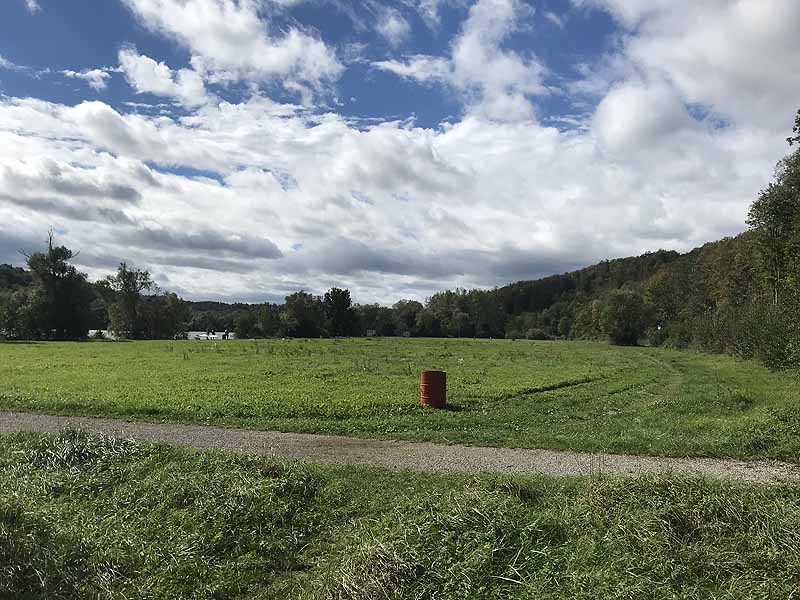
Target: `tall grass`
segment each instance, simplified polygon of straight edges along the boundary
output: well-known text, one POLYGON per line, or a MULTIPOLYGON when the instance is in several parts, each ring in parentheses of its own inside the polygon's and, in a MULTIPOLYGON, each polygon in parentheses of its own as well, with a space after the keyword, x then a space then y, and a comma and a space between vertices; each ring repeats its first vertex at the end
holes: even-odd
POLYGON ((558 599, 793 598, 800 590, 800 486, 759 486, 674 477, 588 478, 426 476, 370 469, 313 467, 240 456, 182 450, 68 431, 56 436, 20 435, 0 437, 0 598, 122 598, 429 599, 558 599))

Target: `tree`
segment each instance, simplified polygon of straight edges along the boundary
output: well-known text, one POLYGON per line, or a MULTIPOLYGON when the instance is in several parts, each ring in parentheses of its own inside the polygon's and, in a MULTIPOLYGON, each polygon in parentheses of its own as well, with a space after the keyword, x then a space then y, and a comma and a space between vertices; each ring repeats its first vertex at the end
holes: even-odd
POLYGON ((19 267, 14 267, 8 264, 0 264, 0 290, 13 290, 19 288, 32 286, 34 282, 32 274, 24 269, 19 267))
POLYGON ((42 337, 45 332, 42 326, 44 319, 42 312, 44 305, 38 298, 40 292, 35 288, 23 288, 12 293, 0 295, 0 336, 12 339, 33 339, 42 337))
POLYGON ((793 136, 788 137, 787 140, 790 146, 796 143, 800 144, 800 111, 799 109, 795 118, 795 124, 793 128, 793 136))
POLYGON ((412 300, 400 300, 394 304, 393 308, 397 323, 397 328, 399 333, 403 333, 408 332, 413 335, 417 335, 417 322, 419 314, 424 310, 424 306, 420 302, 412 300))
POLYGON ((298 337, 318 337, 325 333, 323 327, 324 317, 321 299, 301 290, 286 297, 284 311, 282 316, 284 332, 289 336, 298 337))
POLYGON ((570 338, 572 331, 572 320, 567 316, 562 316, 558 323, 557 329, 557 333, 561 336, 566 339, 570 338))
POLYGON ((265 337, 273 337, 279 335, 281 327, 281 319, 282 307, 276 304, 268 303, 262 306, 258 314, 258 325, 261 335, 265 337))
POLYGON ((234 332, 237 339, 247 339, 256 337, 258 335, 257 322, 253 314, 250 310, 243 310, 237 315, 234 325, 234 332))
POLYGON ((601 323, 602 329, 612 343, 618 345, 636 345, 646 330, 648 323, 648 310, 642 295, 635 291, 628 289, 618 289, 610 292, 601 314, 601 323))
POLYGON ((127 268, 127 263, 123 262, 119 265, 116 275, 110 276, 106 279, 108 286, 114 293, 114 301, 109 307, 109 316, 111 323, 111 329, 118 335, 136 339, 144 336, 144 322, 141 314, 142 292, 152 290, 156 287, 148 271, 127 268))
POLYGON ((377 335, 382 337, 393 336, 397 331, 396 316, 391 308, 386 307, 375 304, 368 305, 358 305, 354 308, 357 318, 359 330, 362 335, 370 330, 375 331, 377 335))
POLYGON ((335 336, 346 336, 352 334, 355 322, 355 316, 352 306, 351 296, 349 290, 334 287, 325 293, 323 301, 323 309, 328 325, 329 333, 335 336))
POLYGON ((90 305, 94 298, 86 276, 69 263, 76 255, 69 249, 64 246, 54 246, 52 231, 48 236, 48 247, 46 252, 38 252, 27 256, 27 264, 33 275, 38 292, 29 296, 27 301, 37 303, 38 307, 31 307, 30 311, 37 315, 38 325, 36 329, 46 337, 52 337, 59 340, 66 339, 81 339, 87 336, 90 313, 90 305))
POLYGON ((747 222, 755 236, 761 259, 761 267, 770 289, 772 304, 780 305, 784 291, 788 289, 795 291, 799 283, 800 255, 800 190, 795 182, 800 180, 800 149, 788 160, 782 161, 777 172, 777 181, 770 184, 750 207, 747 222))
POLYGON ((191 317, 191 312, 187 303, 182 300, 174 293, 167 293, 143 297, 139 307, 139 315, 142 325, 142 337, 149 339, 172 339, 186 331, 191 317))

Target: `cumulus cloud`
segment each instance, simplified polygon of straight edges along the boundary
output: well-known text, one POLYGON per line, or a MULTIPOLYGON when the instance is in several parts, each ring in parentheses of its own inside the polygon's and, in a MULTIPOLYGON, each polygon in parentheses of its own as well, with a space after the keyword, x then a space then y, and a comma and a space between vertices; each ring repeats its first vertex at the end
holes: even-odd
POLYGON ((667 145, 671 139, 700 128, 700 124, 690 116, 682 99, 670 86, 663 83, 649 85, 629 82, 610 91, 599 104, 594 116, 594 130, 601 144, 614 152, 636 154, 649 148, 656 148, 667 145), (636 118, 629 117, 636 114, 636 118))
MULTIPOLYGON (((54 224, 66 229, 75 248, 93 247, 95 254, 154 264, 193 298, 229 290, 249 295, 301 287, 317 292, 334 283, 351 287, 360 301, 392 301, 400 295, 424 296, 441 287, 491 285, 580 266, 602 257, 626 255, 665 245, 682 249, 741 229, 748 203, 767 177, 775 154, 768 144, 742 138, 733 130, 717 132, 689 125, 675 138, 646 123, 642 131, 606 130, 600 124, 622 100, 612 98, 598 114, 597 133, 569 134, 528 121, 500 123, 472 117, 441 129, 425 129, 392 122, 357 130, 335 114, 321 119, 263 99, 244 104, 205 105, 188 120, 120 114, 98 101, 71 107, 28 100, 5 99, 0 104, 3 162, 28 178, 0 181, 6 196, 25 188, 26 210, 0 202, 0 229, 44 230, 54 224), (624 152, 629 144, 649 136, 663 137, 659 154, 647 160, 624 152), (94 203, 106 211, 88 213, 95 225, 68 214, 68 198, 94 203), (52 156, 61 172, 60 179, 44 176, 57 170, 19 157, 52 156), (106 186, 110 180, 136 189, 142 197, 126 199, 106 186), (218 178, 186 177, 175 170, 180 166, 214 171, 218 178), (59 207, 45 199, 61 197, 59 207), (144 161, 158 165, 155 172, 144 161)), ((637 106, 648 106, 646 87, 637 106)), ((101 274, 104 266, 87 264, 101 274)))
MULTIPOLYGON (((593 0, 593 6, 610 12, 623 30, 604 57, 578 67, 578 79, 564 86, 565 100, 583 101, 585 113, 572 120, 581 127, 556 128, 536 120, 533 108, 547 72, 535 57, 505 46, 532 12, 513 0, 482 0, 472 5, 446 56, 412 56, 375 65, 404 77, 455 91, 467 106, 463 118, 428 129, 408 120, 372 124, 276 101, 257 92, 245 100, 184 104, 184 110, 158 114, 157 110, 135 113, 96 100, 70 105, 28 98, 0 97, 0 261, 18 262, 17 248, 40 248, 49 227, 63 231, 60 241, 80 251, 81 268, 102 277, 122 259, 157 272, 189 298, 272 299, 303 288, 319 294, 332 284, 351 288, 357 301, 392 302, 401 297, 422 298, 441 288, 489 286, 575 268, 604 258, 630 255, 661 247, 682 250, 743 230, 748 205, 770 177, 774 163, 783 154, 800 86, 789 74, 798 62, 796 33, 779 22, 756 30, 747 22, 770 10, 784 21, 797 22, 793 7, 777 0, 713 4, 719 11, 713 20, 698 3, 593 0), (698 58, 689 65, 686 47, 698 58)), ((132 51, 126 75, 135 89, 177 99, 200 96, 181 92, 180 70, 132 51)), ((249 31, 237 18, 264 20, 257 2, 197 0, 210 10, 232 9, 227 31, 249 31)), ((212 50, 194 38, 195 25, 189 17, 181 41, 196 58, 212 50)), ((128 0, 146 7, 184 8, 181 2, 128 0)), ((255 37, 279 44, 284 37, 260 27, 255 37)), ((149 16, 153 24, 174 18, 168 15, 149 16)))
POLYGON ((548 92, 543 83, 545 68, 532 54, 524 55, 515 51, 503 49, 502 44, 532 12, 532 8, 518 0, 479 0, 470 10, 461 32, 452 45, 450 57, 412 56, 403 61, 374 61, 374 67, 425 83, 439 81, 455 89, 460 95, 469 113, 496 120, 516 120, 533 118, 534 112, 530 97, 548 92))
POLYGON ((163 62, 157 62, 149 57, 141 55, 133 48, 128 47, 120 50, 118 55, 120 67, 130 85, 139 93, 147 93, 174 98, 182 104, 189 107, 203 105, 208 99, 204 83, 199 74, 195 70, 185 68, 174 71, 163 62))
POLYGON ((613 55, 613 69, 606 69, 605 77, 613 80, 634 71, 651 80, 667 81, 686 103, 699 104, 723 119, 738 123, 759 122, 773 131, 784 130, 789 116, 796 110, 798 80, 790 76, 791 65, 800 63, 800 39, 796 34, 795 24, 800 22, 800 3, 777 0, 712 0, 700 3, 689 0, 573 0, 581 4, 604 8, 628 31, 622 38, 620 51, 613 55))
POLYGON ((78 72, 66 69, 60 72, 66 77, 74 79, 79 79, 85 81, 89 86, 96 91, 103 91, 107 86, 106 80, 111 77, 107 71, 100 69, 88 69, 78 72))
POLYGON ((258 15, 261 2, 254 0, 195 0, 188 2, 181 0, 123 0, 146 27, 177 41, 191 52, 194 69, 213 81, 245 80, 280 81, 291 90, 319 89, 339 77, 342 67, 334 51, 321 40, 295 27, 274 35, 269 32, 269 24, 258 15))

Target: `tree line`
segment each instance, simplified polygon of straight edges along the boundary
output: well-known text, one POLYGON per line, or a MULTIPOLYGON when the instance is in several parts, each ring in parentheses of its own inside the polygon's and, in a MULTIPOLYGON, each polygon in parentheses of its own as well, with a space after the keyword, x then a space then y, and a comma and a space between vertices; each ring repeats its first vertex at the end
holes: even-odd
MULTIPOLYGON (((353 303, 349 290, 334 287, 320 297, 301 290, 286 297, 283 304, 228 304, 212 302, 187 302, 156 287, 148 272, 120 265, 116 274, 94 284, 72 266, 73 251, 55 244, 51 235, 46 250, 27 256, 27 270, 0 264, 0 334, 16 339, 81 339, 89 329, 111 328, 118 335, 135 339, 175 337, 186 331, 230 330, 241 338, 355 336, 359 335, 552 339, 607 339, 616 344, 649 344, 727 353, 760 360, 773 368, 800 366, 800 149, 796 149, 777 164, 774 179, 751 204, 747 220, 748 230, 741 235, 707 244, 685 254, 662 250, 634 257, 604 261, 586 268, 533 281, 523 281, 490 290, 452 290, 435 293, 424 302, 403 299, 391 306, 353 303)), ((788 144, 800 144, 800 110, 788 144)))
POLYGON ((182 332, 191 317, 190 306, 175 294, 159 290, 147 271, 128 268, 127 263, 121 263, 115 274, 97 282, 89 282, 86 274, 78 271, 70 262, 78 255, 64 246, 56 246, 51 232, 46 249, 26 256, 27 270, 0 264, 0 335, 10 339, 29 340, 85 340, 89 330, 111 329, 118 336, 133 339, 160 339, 174 337, 182 332))

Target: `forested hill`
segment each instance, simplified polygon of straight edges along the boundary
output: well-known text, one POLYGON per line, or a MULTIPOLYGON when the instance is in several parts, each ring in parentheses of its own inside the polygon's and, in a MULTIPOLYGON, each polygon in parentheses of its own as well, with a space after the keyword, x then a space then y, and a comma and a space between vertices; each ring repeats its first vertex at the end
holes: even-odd
POLYGON ((546 277, 538 280, 522 281, 510 284, 496 290, 496 294, 506 313, 510 315, 517 315, 527 312, 542 311, 565 299, 583 296, 593 296, 608 290, 621 287, 627 283, 635 283, 644 281, 663 267, 681 258, 679 253, 673 251, 657 250, 640 256, 607 260, 591 266, 568 273, 546 277))
MULTIPOLYGON (((415 301, 401 300, 391 308, 374 305, 355 305, 347 333, 359 336, 372 329, 378 335, 394 335, 474 337, 599 337, 603 334, 598 306, 611 290, 626 288, 640 293, 652 306, 651 324, 671 319, 686 311, 694 313, 724 302, 739 302, 738 294, 745 292, 751 298, 754 284, 749 266, 753 259, 749 233, 707 244, 686 254, 663 250, 647 253, 640 256, 607 260, 585 268, 536 280, 521 281, 491 290, 455 290, 436 293, 423 304, 415 301)), ((203 302, 186 302, 193 316, 186 328, 192 330, 234 330, 248 322, 249 335, 287 335, 286 318, 281 318, 286 305, 203 302)), ((20 268, 0 264, 0 291, 33 286, 32 273, 20 268)), ((305 336, 329 335, 322 313, 317 320, 312 316, 300 314, 295 316, 305 336)), ((323 313, 322 298, 308 297, 308 302, 301 303, 293 295, 287 298, 291 310, 293 303, 313 314, 317 300, 323 313)))
MULTIPOLYGON (((491 290, 455 290, 436 293, 424 303, 402 299, 391 308, 375 305, 354 305, 352 319, 342 332, 357 335, 372 331, 377 335, 401 335, 407 333, 414 336, 547 338, 552 337, 603 338, 602 308, 610 291, 623 288, 641 296, 645 302, 647 325, 655 327, 675 318, 688 318, 724 303, 740 304, 745 298, 752 299, 755 286, 750 265, 755 260, 751 234, 746 234, 707 244, 686 254, 663 250, 632 257, 609 260, 575 271, 529 281, 521 281, 491 290)), ((298 325, 295 334, 313 336, 333 334, 326 326, 324 300, 300 293, 288 297, 285 305, 264 304, 254 305, 201 302, 191 303, 194 329, 237 329, 250 336, 291 334, 289 323, 298 325)))
MULTIPOLYGON (((660 250, 639 256, 609 260, 575 271, 534 280, 517 282, 491 290, 455 290, 436 293, 423 304, 415 301, 401 300, 391 308, 374 305, 356 305, 353 334, 360 335, 371 329, 378 335, 400 335, 407 332, 415 336, 484 337, 602 337, 601 306, 610 290, 623 288, 638 293, 651 302, 649 319, 654 326, 682 313, 700 311, 724 302, 740 302, 733 292, 742 288, 742 280, 750 270, 747 263, 753 259, 749 233, 707 244, 686 254, 673 251, 660 250)), ((273 312, 282 310, 274 305, 247 305, 202 302, 192 304, 193 313, 203 322, 196 325, 201 329, 233 329, 243 310, 251 310, 255 328, 261 320, 260 313, 268 308, 273 312)), ((280 327, 280 320, 270 319, 274 327, 280 327)), ((264 330, 254 333, 275 334, 264 330)))
POLYGON ((753 300, 757 292, 754 269, 757 258, 752 234, 748 233, 710 243, 684 254, 661 250, 640 256, 606 261, 573 272, 533 281, 515 283, 495 291, 509 319, 505 332, 522 338, 532 327, 550 335, 585 337, 602 336, 601 307, 611 290, 624 289, 640 295, 645 302, 646 318, 651 326, 665 325, 677 318, 689 318, 726 304, 738 305, 753 300))

